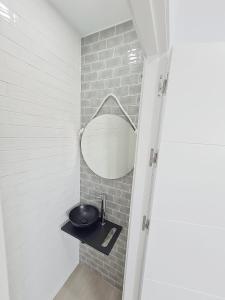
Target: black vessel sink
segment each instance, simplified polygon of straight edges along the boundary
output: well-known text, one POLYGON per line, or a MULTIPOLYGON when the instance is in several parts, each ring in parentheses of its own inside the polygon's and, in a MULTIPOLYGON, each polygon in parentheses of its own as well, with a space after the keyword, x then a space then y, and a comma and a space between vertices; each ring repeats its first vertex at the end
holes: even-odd
POLYGON ((92 205, 82 204, 81 204, 73 208, 69 213, 69 219, 70 221, 73 225, 74 226, 78 228, 87 228, 97 223, 97 222, 99 218, 99 212, 98 208, 92 205))

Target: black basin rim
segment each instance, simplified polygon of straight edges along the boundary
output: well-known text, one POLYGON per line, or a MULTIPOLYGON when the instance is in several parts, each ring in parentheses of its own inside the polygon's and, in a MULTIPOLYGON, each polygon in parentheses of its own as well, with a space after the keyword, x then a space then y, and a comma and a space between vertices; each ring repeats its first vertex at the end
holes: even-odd
POLYGON ((99 217, 99 211, 97 207, 89 204, 79 204, 79 205, 73 208, 69 213, 69 219, 73 226, 80 228, 87 228, 93 225, 98 221, 99 217))

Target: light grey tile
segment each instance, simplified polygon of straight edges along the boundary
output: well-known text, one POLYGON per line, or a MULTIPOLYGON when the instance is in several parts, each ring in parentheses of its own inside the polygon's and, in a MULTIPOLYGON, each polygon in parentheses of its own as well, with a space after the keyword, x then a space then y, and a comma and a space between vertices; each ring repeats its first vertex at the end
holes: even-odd
MULTIPOLYGON (((93 90, 89 90, 91 91, 86 91, 84 94, 83 99, 89 99, 93 98, 97 96, 97 91, 93 90)), ((92 87, 92 83, 96 83, 94 82, 89 83, 91 84, 91 88, 92 87)))
POLYGON ((127 214, 125 215, 129 215, 130 209, 129 207, 121 207, 120 210, 121 212, 127 214))
POLYGON ((97 72, 94 72, 90 73, 84 74, 84 80, 87 81, 92 81, 97 80, 97 72))
POLYGON ((96 89, 96 90, 100 89, 104 89, 105 85, 104 86, 104 81, 102 80, 97 81, 91 82, 91 89, 96 89))
MULTIPOLYGON (((86 45, 82 39, 82 44, 89 47, 83 48, 88 52, 91 46, 92 52, 89 54, 95 54, 95 58, 91 57, 87 59, 92 62, 87 63, 85 57, 88 53, 82 56, 82 76, 84 81, 82 85, 82 113, 81 120, 82 124, 86 124, 90 119, 93 113, 107 94, 114 93, 118 96, 126 110, 130 112, 132 120, 137 124, 138 118, 137 116, 140 97, 140 85, 143 66, 143 59, 140 45, 137 40, 133 41, 133 23, 130 21, 123 24, 104 30, 97 35, 93 35, 87 39, 86 45), (109 49, 99 50, 104 46, 105 41, 109 49), (136 56, 136 62, 131 62, 130 58, 136 56), (126 36, 126 40, 131 42, 124 43, 124 36, 126 36), (104 65, 106 69, 102 69, 104 65)), ((100 202, 95 199, 95 193, 105 192, 107 196, 107 218, 123 226, 123 230, 117 242, 110 255, 106 256, 85 245, 81 245, 80 250, 80 260, 85 262, 94 269, 99 271, 105 280, 116 286, 122 287, 128 227, 129 212, 133 172, 131 172, 122 178, 114 180, 108 180, 97 176, 90 170, 84 161, 81 155, 81 200, 85 203, 92 203, 98 207, 100 202)), ((99 114, 112 113, 125 118, 121 110, 113 99, 109 99, 104 105, 99 114)))
POLYGON ((83 64, 81 68, 81 72, 84 73, 90 72, 91 70, 91 64, 83 64))
POLYGON ((101 51, 99 53, 99 58, 100 60, 104 60, 110 58, 112 58, 114 53, 114 49, 109 49, 101 51))
POLYGON ((99 51, 105 49, 106 49, 106 41, 104 40, 102 41, 100 41, 96 43, 92 44, 92 51, 94 52, 99 51))
POLYGON ((118 67, 114 69, 113 74, 115 77, 119 76, 128 75, 130 70, 130 67, 128 66, 121 66, 123 67, 118 67))
POLYGON ((133 105, 137 105, 137 97, 135 96, 123 96, 125 97, 120 97, 121 103, 124 105, 129 105, 127 104, 133 105))
POLYGON ((131 46, 130 44, 127 44, 123 45, 116 47, 114 52, 114 56, 129 55, 130 49, 131 51, 131 46))
POLYGON ((90 45, 85 45, 81 47, 81 55, 84 55, 92 52, 92 46, 90 45))
POLYGON ((133 29, 133 24, 132 20, 130 20, 124 23, 120 24, 119 23, 116 27, 116 34, 120 34, 125 32, 127 31, 131 31, 129 30, 133 29))
POLYGON ((111 107, 111 113, 119 116, 123 114, 120 108, 118 107, 111 107))
POLYGON ((129 32, 128 32, 124 34, 124 42, 127 43, 137 40, 137 35, 135 31, 134 30, 129 32))
POLYGON ((139 83, 141 84, 142 83, 143 75, 144 74, 139 74, 139 83))
POLYGON ((122 35, 118 35, 120 36, 116 36, 108 39, 107 42, 107 47, 110 48, 117 46, 122 44, 124 40, 124 36, 122 35))
POLYGON ((120 97, 121 96, 127 96, 128 94, 128 86, 124 86, 122 87, 116 88, 112 91, 116 94, 116 96, 120 97))
POLYGON ((97 61, 99 62, 92 63, 91 68, 92 66, 92 71, 96 71, 101 70, 105 68, 105 62, 103 61, 97 61))
POLYGON ((114 78, 106 80, 105 81, 105 86, 108 88, 112 88, 119 87, 120 85, 120 78, 114 78))
POLYGON ((85 107, 85 114, 88 115, 93 115, 96 109, 93 107, 85 107))
POLYGON ((137 40, 136 40, 131 43, 129 43, 130 49, 133 50, 131 49, 136 50, 143 52, 142 51, 142 50, 140 42, 137 40))
POLYGON ((83 38, 82 40, 82 44, 85 45, 93 43, 98 41, 99 37, 99 32, 92 34, 83 38))
POLYGON ((121 65, 121 57, 117 57, 110 59, 106 61, 106 67, 109 68, 113 68, 121 65))
POLYGON ((83 82, 81 85, 81 90, 88 90, 90 87, 90 83, 88 82, 83 82))
POLYGON ((114 36, 115 32, 116 32, 116 29, 114 25, 113 27, 111 27, 100 32, 100 39, 106 39, 110 37, 114 36))
MULTIPOLYGON (((98 90, 98 97, 102 99, 103 98, 105 97, 112 92, 112 89, 106 88, 106 86, 104 90, 98 90)), ((107 104, 106 102, 105 106, 107 104)))
POLYGON ((99 75, 99 79, 105 79, 112 78, 113 71, 111 70, 113 69, 108 69, 100 71, 98 77, 99 75))
POLYGON ((85 60, 84 56, 81 56, 81 64, 84 64, 85 60))
POLYGON ((133 105, 134 106, 131 105, 129 106, 128 107, 128 113, 132 115, 137 115, 139 110, 138 107, 139 106, 133 105))
POLYGON ((142 63, 130 64, 130 69, 131 73, 137 73, 141 74, 143 70, 143 63, 141 62, 142 63))
POLYGON ((143 60, 142 53, 138 50, 132 50, 132 53, 129 53, 129 55, 123 55, 122 57, 122 61, 123 65, 134 64, 138 64, 142 62, 143 60))
POLYGON ((135 95, 140 94, 141 90, 141 85, 139 84, 137 85, 133 85, 129 86, 129 94, 131 95, 135 95))
POLYGON ((121 81, 121 85, 134 85, 139 83, 139 78, 138 74, 133 74, 126 76, 122 77, 121 81))
POLYGON ((82 99, 82 105, 81 110, 83 114, 83 111, 82 111, 85 107, 90 106, 91 106, 91 104, 90 100, 86 99, 82 99))
POLYGON ((85 55, 84 60, 85 58, 85 63, 90 63, 94 62, 98 60, 98 54, 96 53, 91 53, 93 54, 89 54, 85 55))

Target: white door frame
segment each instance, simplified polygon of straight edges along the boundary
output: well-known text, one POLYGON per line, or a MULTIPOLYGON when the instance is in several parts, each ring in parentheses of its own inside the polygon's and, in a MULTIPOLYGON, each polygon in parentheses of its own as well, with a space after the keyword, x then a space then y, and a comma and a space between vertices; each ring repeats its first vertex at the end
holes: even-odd
POLYGON ((159 77, 159 66, 161 58, 169 51, 169 13, 168 0, 129 0, 132 13, 136 29, 145 54, 141 100, 139 118, 139 126, 136 153, 133 184, 128 235, 128 239, 125 270, 123 294, 123 300, 137 300, 139 299, 146 241, 147 231, 142 231, 142 223, 144 215, 149 216, 152 171, 149 167, 150 150, 154 134, 152 127, 154 120, 154 106, 158 89, 159 77))
POLYGON ((168 64, 168 55, 152 59, 147 59, 145 63, 142 92, 142 98, 140 110, 139 129, 138 133, 136 157, 132 193, 129 227, 127 253, 125 270, 124 287, 123 300, 135 300, 139 299, 143 269, 143 265, 145 256, 145 247, 148 234, 148 230, 142 230, 143 215, 150 219, 151 197, 152 187, 154 179, 155 168, 149 165, 151 148, 158 148, 158 136, 160 128, 160 121, 158 118, 160 114, 162 102, 162 97, 158 97, 158 86, 160 75, 165 74, 168 64))
POLYGON ((170 0, 128 0, 129 5, 132 13, 134 23, 138 36, 138 38, 141 43, 143 51, 146 57, 151 57, 156 55, 160 55, 165 53, 169 50, 170 46, 169 21, 169 4, 170 0))

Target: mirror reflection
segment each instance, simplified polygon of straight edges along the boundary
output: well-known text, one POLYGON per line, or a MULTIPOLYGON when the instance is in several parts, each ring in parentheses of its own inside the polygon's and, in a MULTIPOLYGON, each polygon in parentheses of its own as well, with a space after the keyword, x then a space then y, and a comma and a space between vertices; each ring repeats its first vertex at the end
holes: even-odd
POLYGON ((121 117, 109 114, 105 114, 97 117, 90 121, 84 130, 81 141, 81 150, 85 161, 91 170, 96 174, 104 178, 111 179, 119 178, 124 176, 132 170, 134 165, 135 148, 136 140, 136 133, 129 123, 121 117))

